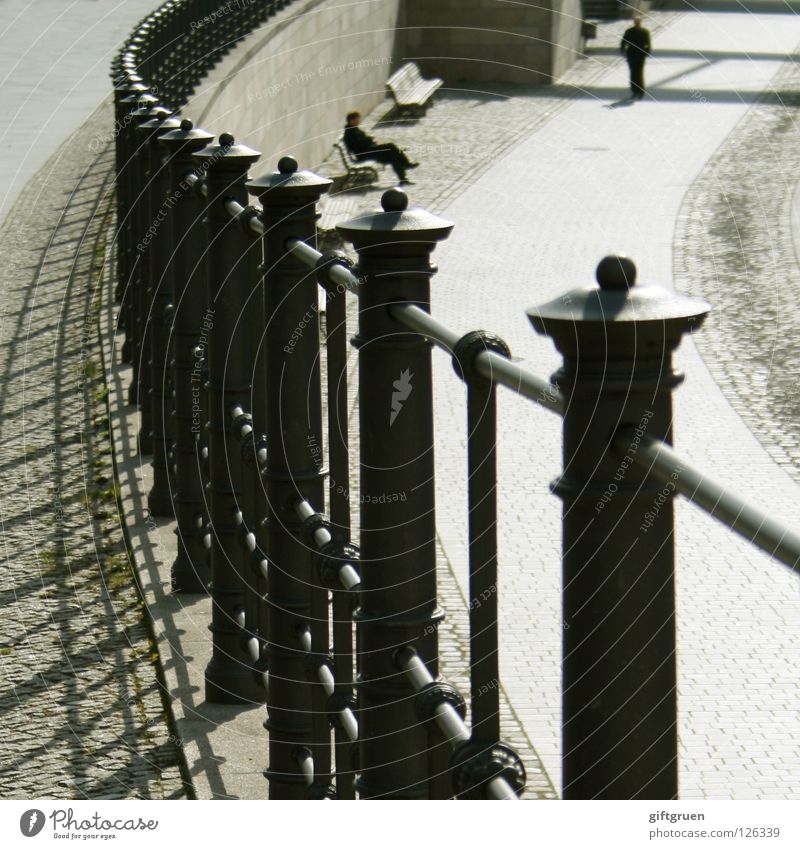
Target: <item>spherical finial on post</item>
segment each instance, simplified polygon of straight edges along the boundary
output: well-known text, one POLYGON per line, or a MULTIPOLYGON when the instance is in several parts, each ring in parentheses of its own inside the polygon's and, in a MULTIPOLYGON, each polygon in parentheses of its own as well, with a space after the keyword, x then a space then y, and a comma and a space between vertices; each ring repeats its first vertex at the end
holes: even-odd
POLYGON ((383 193, 381 200, 382 209, 386 212, 403 212, 408 208, 409 199, 406 193, 400 189, 396 188, 392 188, 383 193))
POLYGON ((180 127, 180 131, 187 132, 194 128, 193 120, 186 118, 182 120, 180 127))
POLYGON ((233 135, 227 132, 223 133, 219 136, 219 145, 223 147, 231 147, 235 144, 235 139, 233 135))
POLYGON ((283 156, 278 163, 278 171, 282 174, 288 175, 296 173, 299 167, 296 159, 291 156, 283 156))
POLYGON ((634 262, 626 256, 609 255, 603 258, 598 265, 596 271, 596 279, 601 288, 605 290, 622 290, 629 289, 635 285, 637 272, 634 262))

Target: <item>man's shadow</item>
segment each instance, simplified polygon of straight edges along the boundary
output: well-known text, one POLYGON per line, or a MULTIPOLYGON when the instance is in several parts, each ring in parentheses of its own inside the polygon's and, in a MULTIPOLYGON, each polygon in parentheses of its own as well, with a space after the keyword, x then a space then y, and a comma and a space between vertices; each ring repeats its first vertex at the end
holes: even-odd
POLYGON ((605 108, 610 109, 615 109, 632 106, 637 101, 632 95, 628 97, 605 105, 605 108))

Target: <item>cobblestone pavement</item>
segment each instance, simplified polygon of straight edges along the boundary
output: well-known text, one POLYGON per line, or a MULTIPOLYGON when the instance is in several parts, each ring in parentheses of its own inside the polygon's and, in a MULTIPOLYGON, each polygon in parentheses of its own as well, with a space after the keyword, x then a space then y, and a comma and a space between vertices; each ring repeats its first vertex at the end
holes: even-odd
POLYGON ((800 395, 797 384, 800 359, 800 339, 795 331, 796 317, 800 311, 800 267, 798 263, 797 175, 800 171, 800 127, 794 115, 800 103, 800 70, 796 63, 787 63, 771 82, 771 95, 748 112, 701 172, 684 199, 675 234, 675 273, 682 289, 706 299, 715 306, 696 342, 715 380, 738 413, 758 437, 774 461, 800 483, 800 395))
POLYGON ((0 578, 3 613, 0 625, 0 795, 5 798, 181 798, 187 795, 181 775, 180 741, 172 735, 158 677, 155 654, 119 524, 109 440, 102 361, 97 338, 98 289, 105 266, 103 244, 109 216, 111 157, 92 153, 85 141, 91 134, 106 132, 113 119, 108 105, 80 130, 30 183, 0 232, 0 253, 3 257, 0 329, 0 441, 0 510, 3 560, 0 578))
MULTIPOLYGON (((66 138, 78 130, 88 116, 107 96, 109 88, 108 70, 113 53, 135 24, 158 4, 153 0, 109 0, 99 3, 94 0, 4 0, 0 5, 0 101, 4 105, 0 115, 0 142, 15 154, 0 158, 0 221, 10 208, 17 195, 66 138)), ((108 136, 111 127, 101 127, 103 136, 90 141, 97 153, 102 147, 102 139, 108 136)))

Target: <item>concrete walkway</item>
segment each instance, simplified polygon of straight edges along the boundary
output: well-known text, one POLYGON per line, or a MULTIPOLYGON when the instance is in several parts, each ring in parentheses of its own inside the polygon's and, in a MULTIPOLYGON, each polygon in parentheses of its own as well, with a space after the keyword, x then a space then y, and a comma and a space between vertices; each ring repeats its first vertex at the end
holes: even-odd
MULTIPOLYGON (((0 5, 0 101, 4 105, 0 114, 0 140, 5 151, 0 163, 0 222, 27 182, 62 144, 78 129, 109 93, 109 65, 114 52, 136 23, 153 9, 155 0, 112 0, 100 3, 83 0, 4 0, 0 5)), ((101 136, 84 138, 84 143, 98 153, 109 135, 105 130, 101 136)))

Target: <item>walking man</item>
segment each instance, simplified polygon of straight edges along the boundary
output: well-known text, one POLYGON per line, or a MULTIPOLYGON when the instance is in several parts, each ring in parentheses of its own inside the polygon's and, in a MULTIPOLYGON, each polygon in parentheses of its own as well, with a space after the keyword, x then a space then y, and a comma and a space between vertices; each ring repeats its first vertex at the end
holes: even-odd
POLYGON ((361 112, 353 111, 346 116, 346 126, 344 132, 344 142, 349 151, 357 159, 371 159, 384 164, 389 164, 394 170, 400 183, 409 183, 406 174, 407 169, 418 167, 418 163, 410 161, 404 151, 392 143, 380 143, 358 127, 361 121, 361 112))
POLYGON ((624 34, 620 46, 620 51, 626 58, 629 67, 631 92, 634 100, 643 98, 645 92, 644 81, 644 67, 647 57, 651 55, 651 45, 650 32, 642 26, 642 19, 638 15, 633 18, 633 26, 627 29, 624 34))

